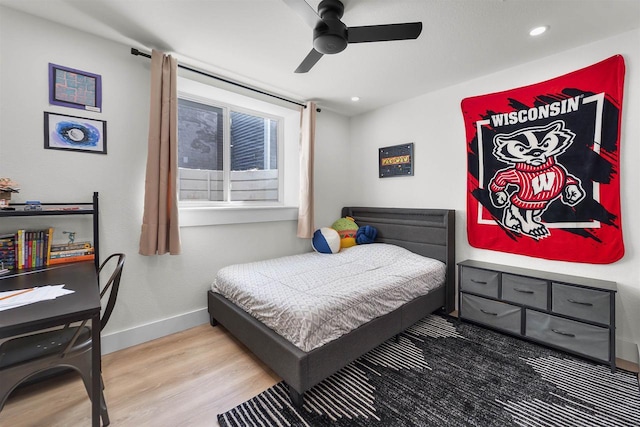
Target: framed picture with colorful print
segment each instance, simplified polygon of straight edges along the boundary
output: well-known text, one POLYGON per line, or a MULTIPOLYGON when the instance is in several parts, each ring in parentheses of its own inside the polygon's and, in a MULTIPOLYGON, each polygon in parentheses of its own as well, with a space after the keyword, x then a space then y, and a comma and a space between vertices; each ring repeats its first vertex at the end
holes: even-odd
POLYGON ((414 155, 414 143, 405 144, 379 148, 379 178, 384 178, 398 176, 414 176, 414 163, 413 159, 414 155))
POLYGON ((622 56, 616 55, 593 65, 544 82, 501 92, 464 99, 461 104, 465 124, 467 151, 467 228, 469 244, 474 247, 561 261, 604 264, 616 262, 624 256, 620 201, 620 141, 625 64, 622 56))
POLYGON ((100 75, 55 64, 49 63, 49 100, 50 104, 60 106, 79 109, 95 112, 101 112, 102 104, 102 81, 100 75))

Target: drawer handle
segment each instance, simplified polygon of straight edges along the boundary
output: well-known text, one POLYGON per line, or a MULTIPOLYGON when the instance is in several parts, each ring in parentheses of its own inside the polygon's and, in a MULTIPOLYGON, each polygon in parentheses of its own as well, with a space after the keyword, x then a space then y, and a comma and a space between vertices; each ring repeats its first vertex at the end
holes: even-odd
POLYGON ((470 278, 471 282, 478 284, 486 285, 488 283, 485 281, 480 281, 475 279, 471 279, 470 278))
POLYGON ((570 337, 575 337, 575 334, 570 333, 561 331, 556 329, 551 329, 554 333, 565 336, 570 337))
POLYGON ((488 315, 497 316, 498 314, 499 313, 490 312, 483 310, 485 309, 480 309, 481 312, 488 315))
POLYGON ((523 289, 514 288, 515 291, 528 294, 534 294, 535 292, 531 290, 523 289))
POLYGON ((593 306, 593 304, 591 303, 586 302, 576 301, 572 299, 568 299, 569 302, 576 304, 587 306, 593 306))

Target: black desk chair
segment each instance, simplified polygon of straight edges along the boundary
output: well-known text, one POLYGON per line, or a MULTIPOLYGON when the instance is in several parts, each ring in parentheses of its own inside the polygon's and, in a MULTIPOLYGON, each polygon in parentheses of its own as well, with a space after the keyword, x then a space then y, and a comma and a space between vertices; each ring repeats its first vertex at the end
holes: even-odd
MULTIPOLYGON (((27 380, 46 375, 46 371, 58 368, 72 368, 79 372, 91 400, 97 397, 91 395, 91 331, 86 320, 75 327, 68 324, 63 327, 38 333, 22 336, 8 340, 0 345, 0 411, 13 390, 27 380)), ((109 256, 101 265, 98 270, 99 277, 107 265, 112 265, 113 269, 109 278, 102 288, 100 293, 101 301, 107 294, 108 298, 101 317, 100 326, 102 330, 110 317, 116 302, 120 281, 125 260, 125 255, 116 253, 109 256)), ((102 423, 105 427, 110 424, 103 390, 100 397, 102 423)), ((101 377, 102 389, 104 385, 101 377)))

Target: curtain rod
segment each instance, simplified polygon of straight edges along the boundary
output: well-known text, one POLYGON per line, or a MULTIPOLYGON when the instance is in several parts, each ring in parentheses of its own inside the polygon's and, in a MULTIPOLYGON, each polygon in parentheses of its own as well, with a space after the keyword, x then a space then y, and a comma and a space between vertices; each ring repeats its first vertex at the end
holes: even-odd
MULTIPOLYGON (((278 99, 287 102, 301 106, 306 109, 306 105, 297 101, 292 100, 270 93, 223 78, 204 71, 189 67, 184 65, 178 64, 178 67, 204 76, 211 78, 245 89, 264 95, 278 99)), ((135 56, 142 56, 147 58, 151 58, 151 55, 143 52, 135 48, 131 48, 131 54, 135 56)), ((321 112, 320 108, 317 108, 316 111, 321 112)))

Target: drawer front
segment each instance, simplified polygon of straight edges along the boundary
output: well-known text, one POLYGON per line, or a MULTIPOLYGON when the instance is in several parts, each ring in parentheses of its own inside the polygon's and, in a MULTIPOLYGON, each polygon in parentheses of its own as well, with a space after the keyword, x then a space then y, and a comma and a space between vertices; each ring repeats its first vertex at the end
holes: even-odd
POLYGON ((548 285, 547 281, 538 279, 507 274, 502 274, 502 299, 508 301, 546 310, 547 306, 548 285))
POLYGON ((500 273, 492 271, 477 269, 469 267, 464 267, 461 269, 460 280, 460 290, 471 292, 498 298, 498 288, 500 273))
POLYGON ((471 320, 520 335, 521 317, 522 308, 504 303, 462 293, 461 296, 461 314, 462 318, 471 320))
POLYGON ((532 338, 585 355, 593 357, 600 360, 608 362, 610 358, 609 351, 609 329, 586 324, 571 320, 565 319, 531 310, 526 310, 526 321, 525 336, 532 338))
POLYGON ((610 292, 582 288, 556 283, 552 283, 552 311, 558 313, 603 324, 610 325, 610 292))

